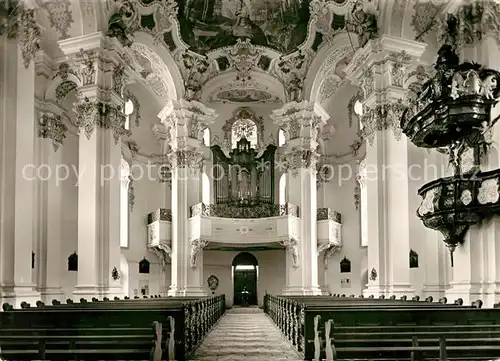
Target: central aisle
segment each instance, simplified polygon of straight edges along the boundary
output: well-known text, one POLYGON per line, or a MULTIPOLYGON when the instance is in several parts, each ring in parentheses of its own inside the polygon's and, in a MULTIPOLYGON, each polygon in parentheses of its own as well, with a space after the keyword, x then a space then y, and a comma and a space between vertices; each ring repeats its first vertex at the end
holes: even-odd
POLYGON ((194 355, 192 360, 231 361, 281 361, 301 360, 300 356, 284 338, 279 330, 263 312, 260 308, 234 308, 227 311, 220 321, 208 335, 194 355))

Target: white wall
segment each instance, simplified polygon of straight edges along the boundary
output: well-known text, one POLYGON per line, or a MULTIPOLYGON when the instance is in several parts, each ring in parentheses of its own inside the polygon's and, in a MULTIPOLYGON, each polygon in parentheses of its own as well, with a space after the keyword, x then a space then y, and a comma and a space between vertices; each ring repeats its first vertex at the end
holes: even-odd
MULTIPOLYGON (((266 251, 257 251, 251 252, 257 259, 259 268, 258 272, 257 289, 258 305, 263 305, 263 298, 266 292, 272 294, 280 294, 285 286, 286 268, 285 270, 286 260, 285 250, 268 250, 266 251)), ((208 250, 203 252, 203 257, 204 263, 203 270, 204 286, 208 287, 207 280, 211 275, 215 275, 219 280, 219 286, 214 295, 226 294, 226 307, 232 307, 234 294, 233 290, 232 273, 232 265, 233 259, 241 252, 233 251, 222 251, 208 250)))
MULTIPOLYGON (((158 294, 166 287, 170 286, 170 265, 168 265, 166 275, 162 269, 160 263, 157 257, 147 249, 147 215, 165 205, 170 209, 170 193, 165 191, 164 185, 155 180, 150 179, 146 176, 142 179, 137 172, 133 182, 134 189, 135 203, 130 215, 129 234, 129 248, 122 248, 122 254, 128 262, 128 289, 124 291, 125 295, 133 298, 135 288, 140 293, 140 287, 144 282, 148 282, 150 294, 158 294), (150 274, 139 274, 139 262, 145 257, 150 263, 150 274)), ((130 168, 134 174, 135 167, 130 168)))
MULTIPOLYGON (((335 175, 331 182, 322 184, 318 190, 318 208, 328 207, 342 214, 342 238, 343 246, 341 251, 330 258, 327 275, 327 285, 330 293, 351 294, 359 295, 365 286, 361 279, 362 272, 367 269, 366 260, 366 248, 361 248, 361 236, 359 211, 355 208, 354 196, 356 165, 356 161, 350 163, 342 166, 335 167, 335 175), (340 273, 340 261, 345 257, 351 261, 351 273, 340 273), (342 288, 341 279, 350 279, 349 288, 342 288), (348 175, 352 172, 352 176, 348 175)), ((324 272, 322 258, 318 261, 319 272, 324 272)))

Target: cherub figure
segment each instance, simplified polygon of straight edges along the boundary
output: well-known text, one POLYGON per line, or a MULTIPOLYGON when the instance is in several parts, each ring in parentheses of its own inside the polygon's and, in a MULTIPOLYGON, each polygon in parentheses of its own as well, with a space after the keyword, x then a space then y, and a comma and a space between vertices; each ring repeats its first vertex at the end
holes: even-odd
POLYGON ((498 86, 497 79, 495 75, 490 75, 486 77, 486 78, 482 83, 480 87, 480 94, 487 98, 488 99, 493 99, 495 98, 494 93, 498 86))
POLYGON ((124 1, 117 11, 110 16, 108 23, 108 30, 107 35, 110 37, 114 37, 118 39, 123 46, 131 47, 133 41, 128 37, 132 36, 133 32, 131 28, 131 23, 134 18, 135 12, 131 3, 127 0, 128 1, 124 1))

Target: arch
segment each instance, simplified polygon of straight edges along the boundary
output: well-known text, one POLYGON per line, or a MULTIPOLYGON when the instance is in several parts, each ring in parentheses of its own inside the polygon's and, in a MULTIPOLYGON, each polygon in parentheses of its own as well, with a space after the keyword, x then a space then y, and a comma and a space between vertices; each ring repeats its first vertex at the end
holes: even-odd
POLYGON ((69 73, 64 78, 57 76, 50 84, 47 89, 45 93, 45 100, 51 100, 55 101, 59 103, 63 102, 66 96, 73 90, 82 86, 81 80, 73 74, 69 73), (71 91, 66 91, 70 88, 67 86, 65 84, 71 85, 72 88, 71 91), (64 93, 62 88, 62 87, 66 87, 66 90, 64 93))
POLYGON ((258 262, 255 256, 247 252, 242 252, 235 256, 232 263, 233 277, 233 286, 234 304, 244 306, 253 305, 257 305, 258 301, 257 294, 258 266, 258 262))
POLYGON ((279 128, 278 133, 278 146, 280 147, 285 146, 286 142, 286 140, 285 133, 283 129, 279 128))
POLYGON ((286 174, 282 174, 279 181, 279 204, 285 204, 287 201, 287 196, 286 192, 287 188, 287 176, 286 174))
POLYGON ((155 45, 152 35, 142 31, 134 32, 134 44, 141 44, 149 48, 152 52, 156 54, 165 68, 166 72, 161 73, 166 78, 166 82, 168 85, 168 94, 171 99, 182 99, 185 91, 184 86, 184 82, 180 71, 174 59, 168 50, 163 44, 155 45))
POLYGON ((232 136, 233 124, 237 121, 241 119, 248 119, 252 121, 256 125, 257 129, 257 145, 264 141, 264 123, 262 117, 257 117, 253 110, 247 107, 241 107, 236 109, 233 113, 231 118, 227 119, 222 129, 224 132, 224 140, 231 142, 232 140, 232 136))
POLYGON ((328 73, 334 71, 336 64, 342 59, 350 54, 354 54, 355 50, 359 47, 357 36, 350 36, 345 31, 336 35, 330 45, 320 48, 313 60, 307 74, 304 86, 304 95, 306 99, 314 101, 318 96, 321 85, 327 78, 328 73))
POLYGON ((206 172, 202 172, 202 203, 207 204, 205 205, 211 204, 210 182, 209 178, 206 172))
POLYGON ((223 91, 250 89, 265 91, 275 96, 283 102, 286 100, 285 89, 282 83, 276 78, 266 73, 253 71, 250 74, 251 80, 243 83, 234 81, 237 73, 233 71, 229 71, 216 76, 204 84, 202 93, 200 99, 201 103, 207 103, 211 101, 213 96, 223 91))
POLYGON ((258 266, 258 261, 256 257, 252 254, 248 252, 241 252, 233 258, 232 265, 232 266, 243 265, 249 265, 258 266))
POLYGON ((208 127, 203 130, 203 142, 204 146, 209 147, 211 146, 211 133, 209 128, 208 127))
POLYGON ((232 125, 231 130, 231 143, 233 149, 237 147, 237 142, 243 138, 244 138, 250 142, 250 146, 256 148, 259 140, 257 126, 255 122, 251 119, 245 118, 240 118, 235 121, 232 125))

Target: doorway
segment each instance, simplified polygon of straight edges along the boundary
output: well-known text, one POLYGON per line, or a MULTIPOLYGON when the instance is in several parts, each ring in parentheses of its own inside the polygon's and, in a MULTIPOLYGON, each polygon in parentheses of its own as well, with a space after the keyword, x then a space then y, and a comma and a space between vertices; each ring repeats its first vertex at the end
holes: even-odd
POLYGON ((257 305, 257 289, 258 267, 257 259, 251 254, 247 252, 242 252, 235 257, 232 262, 233 276, 234 297, 233 304, 236 306, 246 306, 257 305))

